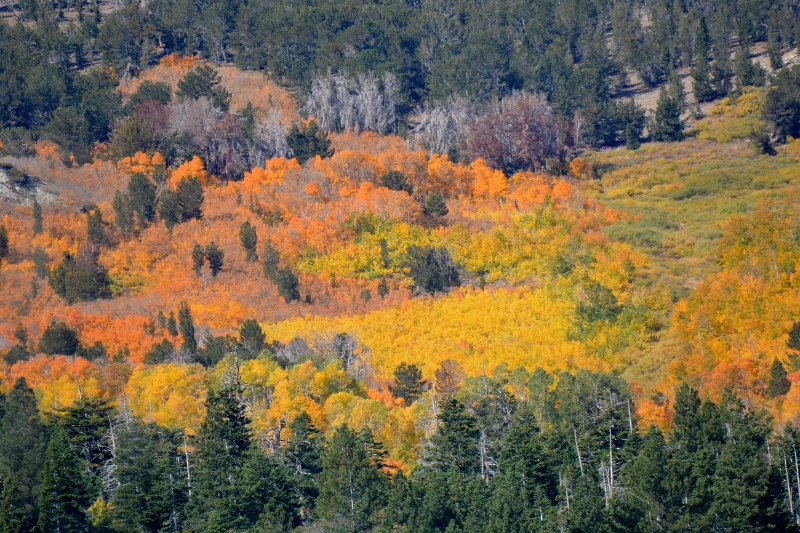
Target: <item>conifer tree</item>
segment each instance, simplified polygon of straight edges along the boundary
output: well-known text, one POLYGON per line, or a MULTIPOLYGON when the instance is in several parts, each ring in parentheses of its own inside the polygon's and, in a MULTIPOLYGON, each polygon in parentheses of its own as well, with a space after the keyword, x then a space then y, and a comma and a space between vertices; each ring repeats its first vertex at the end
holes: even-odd
POLYGON ((775 31, 771 27, 768 31, 768 39, 767 50, 772 70, 775 71, 783 67, 781 44, 778 41, 775 31))
POLYGON ((9 240, 7 231, 5 225, 0 225, 0 268, 7 257, 9 252, 9 240))
POLYGON ((183 510, 188 494, 185 458, 178 450, 178 444, 182 442, 175 433, 151 424, 145 425, 134 419, 121 427, 116 437, 115 465, 114 476, 119 485, 115 490, 111 515, 112 529, 122 531, 180 531, 183 520, 183 510))
POLYGON ((257 321, 253 319, 247 319, 242 324, 239 330, 239 342, 247 351, 254 355, 258 354, 264 349, 266 336, 257 321))
POLYGON ((320 129, 315 119, 311 119, 306 125, 293 124, 288 134, 287 141, 288 145, 294 156, 301 165, 310 159, 318 155, 323 158, 331 157, 334 152, 331 146, 331 142, 328 138, 328 134, 320 129))
POLYGON ((2 491, 0 491, 0 530, 4 533, 25 533, 32 530, 30 520, 26 513, 29 513, 30 504, 22 497, 21 490, 17 476, 12 472, 7 475, 0 486, 2 486, 2 491))
POLYGON ((42 233, 43 229, 43 220, 41 204, 34 198, 32 209, 33 223, 33 231, 35 235, 42 233))
POLYGON ((389 293, 389 289, 386 277, 384 275, 380 280, 377 287, 377 291, 379 295, 383 298, 384 297, 389 293))
POLYGON ((196 444, 191 497, 187 510, 187 523, 189 531, 206 531, 205 525, 206 521, 212 522, 221 531, 227 531, 237 525, 238 514, 236 500, 238 493, 237 488, 241 480, 241 471, 246 458, 246 453, 251 443, 250 421, 239 398, 241 391, 235 387, 209 392, 206 401, 206 417, 198 432, 196 444))
POLYGON ((566 531, 572 533, 598 533, 606 530, 606 514, 604 510, 605 504, 598 480, 592 468, 586 468, 583 475, 579 476, 575 482, 575 486, 571 498, 571 503, 566 515, 566 531))
POLYGON ((787 373, 782 363, 776 358, 774 360, 770 370, 770 378, 768 388, 768 397, 773 398, 784 395, 790 391, 791 383, 787 377, 787 373))
POLYGON ((280 463, 273 457, 269 457, 252 444, 244 458, 240 479, 237 498, 238 512, 242 526, 251 527, 258 531, 283 532, 289 533, 300 524, 299 505, 291 478, 284 465, 280 463))
POLYGON ((200 276, 203 267, 205 263, 206 257, 206 252, 200 244, 196 243, 195 244, 192 251, 192 256, 193 268, 196 274, 200 276))
POLYGON ((205 248, 205 254, 208 261, 210 271, 213 277, 216 277, 223 267, 224 253, 213 241, 205 248))
POLYGON ((681 103, 668 92, 663 86, 660 91, 652 127, 652 136, 654 140, 665 142, 675 142, 683 139, 684 124, 680 117, 681 113, 681 103))
POLYGON ((371 433, 367 430, 357 433, 345 425, 336 429, 326 443, 322 456, 323 469, 319 477, 320 493, 317 502, 317 511, 322 518, 341 523, 347 532, 370 531, 377 522, 378 513, 385 501, 387 485, 387 479, 381 468, 385 453, 374 441, 371 433))
POLYGON ((195 337, 195 330, 191 313, 188 304, 185 302, 180 302, 178 310, 178 318, 181 336, 183 337, 182 349, 191 354, 197 353, 197 343, 195 337))
POLYGON ((787 346, 792 350, 800 352, 800 322, 794 322, 789 332, 787 342, 787 346))
POLYGON ((765 74, 760 64, 753 62, 750 57, 750 45, 742 44, 736 53, 734 59, 734 71, 736 75, 738 87, 740 88, 750 86, 763 86, 765 79, 765 74))
POLYGON ((475 475, 479 470, 478 442, 479 434, 474 417, 468 413, 465 406, 457 399, 451 398, 445 404, 439 416, 439 425, 436 433, 431 439, 432 447, 429 454, 428 461, 432 467, 442 472, 446 472, 452 469, 466 476, 475 475))
POLYGON ((264 245, 262 253, 262 262, 265 276, 274 282, 276 282, 279 270, 280 258, 280 253, 269 240, 264 245))
POLYGON ((666 506, 665 467, 667 463, 667 445, 661 432, 657 427, 652 427, 644 438, 640 451, 634 460, 624 466, 621 473, 623 485, 628 487, 629 493, 628 497, 642 510, 641 520, 645 523, 639 526, 645 531, 650 530, 666 520, 666 506))
POLYGON ((4 487, 4 498, 9 498, 5 505, 10 505, 12 501, 21 506, 18 513, 26 531, 32 530, 36 523, 36 502, 41 481, 41 471, 46 441, 46 431, 40 419, 33 390, 29 388, 24 378, 20 377, 15 382, 4 403, 3 410, 3 417, 0 421, 0 473, 4 478, 11 474, 15 479, 13 489, 4 487))
POLYGON ((181 220, 181 207, 180 207, 177 194, 167 189, 162 192, 159 198, 157 211, 159 216, 164 222, 166 227, 170 232, 181 220))
POLYGON ((104 244, 105 236, 104 222, 102 218, 102 213, 99 208, 96 207, 87 214, 87 238, 88 242, 98 245, 104 244))
POLYGON ((38 527, 39 531, 68 531, 73 532, 90 531, 90 525, 86 511, 90 502, 80 459, 71 447, 62 429, 57 425, 51 435, 45 456, 39 503, 39 514, 38 527))
POLYGON ((711 39, 705 15, 701 14, 698 23, 698 27, 695 42, 695 58, 707 58, 709 51, 710 51, 711 39))
POLYGON ((156 186, 143 174, 134 172, 131 176, 128 186, 128 195, 130 208, 135 215, 138 223, 141 228, 145 228, 155 219, 157 198, 156 193, 156 186))
POLYGON ((298 494, 298 502, 307 512, 313 508, 319 493, 317 479, 322 469, 321 457, 322 447, 322 438, 314 426, 309 415, 304 411, 295 417, 293 421, 289 424, 290 436, 286 446, 281 449, 283 457, 293 479, 293 484, 298 494))
POLYGON ((698 55, 696 62, 691 71, 691 75, 693 83, 693 92, 696 100, 701 103, 711 101, 714 99, 716 95, 711 83, 711 69, 707 58, 702 55, 698 55))
POLYGON ((66 323, 54 320, 50 322, 43 332, 38 344, 38 351, 47 355, 52 355, 56 354, 63 355, 74 355, 77 351, 80 345, 77 332, 69 327, 66 323))
POLYGON ((720 97, 728 95, 734 89, 731 80, 733 73, 733 67, 727 54, 719 54, 712 65, 711 85, 714 91, 715 97, 720 97))
POLYGON ((48 272, 47 263, 48 259, 47 255, 45 251, 42 247, 37 245, 33 253, 33 257, 34 267, 37 277, 43 279, 47 276, 48 272))
POLYGON ((174 312, 170 311, 170 313, 166 321, 166 328, 169 334, 173 336, 178 336, 177 322, 175 318, 174 312))
POLYGON ((184 177, 178 182, 175 192, 181 215, 181 220, 184 222, 194 219, 201 219, 203 215, 204 194, 202 185, 200 181, 197 177, 184 177))
POLYGON ((416 365, 412 364, 401 363, 395 370, 394 374, 395 380, 395 385, 389 388, 393 395, 404 399, 407 405, 414 401, 419 396, 422 391, 422 373, 416 365))
POLYGON ((113 408, 105 399, 82 398, 77 403, 59 411, 59 422, 72 448, 83 461, 88 475, 86 482, 91 494, 96 496, 100 492, 102 470, 112 458, 112 452, 106 438, 113 408))
POLYGON ((246 260, 252 262, 258 259, 256 251, 258 241, 255 227, 247 221, 240 226, 239 237, 242 246, 246 252, 246 260))
POLYGON ((133 229, 134 219, 134 214, 131 208, 130 198, 128 194, 120 191, 116 191, 112 204, 115 214, 116 224, 121 232, 127 234, 133 229))
POLYGON ((288 266, 278 271, 275 280, 279 293, 287 304, 300 299, 299 286, 299 280, 288 266))

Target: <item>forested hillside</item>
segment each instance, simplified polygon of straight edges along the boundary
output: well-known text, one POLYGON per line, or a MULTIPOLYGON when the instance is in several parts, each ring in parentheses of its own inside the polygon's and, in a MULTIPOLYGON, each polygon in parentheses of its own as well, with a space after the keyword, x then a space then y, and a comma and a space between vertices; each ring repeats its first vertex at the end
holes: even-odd
POLYGON ((520 2, 200 2, 193 0, 114 2, 8 0, 0 12, 0 532, 299 531, 517 532, 797 531, 800 517, 800 286, 798 282, 800 201, 800 7, 789 1, 648 2, 575 0, 520 2))

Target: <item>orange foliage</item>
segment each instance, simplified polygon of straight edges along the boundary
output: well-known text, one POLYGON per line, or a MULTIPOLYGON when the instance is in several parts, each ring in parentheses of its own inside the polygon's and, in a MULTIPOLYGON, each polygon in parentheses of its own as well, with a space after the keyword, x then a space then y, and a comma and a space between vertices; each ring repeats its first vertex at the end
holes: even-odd
POLYGON ((183 163, 171 172, 168 182, 171 187, 175 188, 182 178, 198 178, 203 186, 208 186, 213 182, 206 171, 203 162, 196 154, 192 159, 183 163))

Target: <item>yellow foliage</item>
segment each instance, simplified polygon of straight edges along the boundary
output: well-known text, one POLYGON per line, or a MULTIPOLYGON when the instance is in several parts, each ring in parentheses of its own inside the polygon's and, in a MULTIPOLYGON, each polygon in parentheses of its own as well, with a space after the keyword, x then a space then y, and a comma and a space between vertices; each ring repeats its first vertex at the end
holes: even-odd
POLYGON ((134 370, 125 388, 124 400, 135 416, 141 417, 148 422, 153 422, 166 427, 184 429, 190 433, 196 432, 205 416, 204 400, 207 392, 208 374, 201 365, 195 364, 178 365, 169 363, 150 367, 141 367, 134 370))

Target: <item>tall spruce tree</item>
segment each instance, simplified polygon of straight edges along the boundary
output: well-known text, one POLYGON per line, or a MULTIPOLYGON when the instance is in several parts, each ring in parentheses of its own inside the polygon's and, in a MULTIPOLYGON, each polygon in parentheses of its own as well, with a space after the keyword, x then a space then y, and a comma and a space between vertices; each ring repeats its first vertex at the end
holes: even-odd
POLYGON ((10 501, 19 502, 14 504, 20 518, 16 519, 22 522, 24 530, 29 531, 34 528, 37 520, 36 510, 44 452, 46 444, 46 431, 40 419, 33 390, 29 388, 24 378, 20 377, 15 382, 4 403, 2 421, 0 421, 0 474, 5 478, 10 475, 14 477, 14 487, 3 488, 10 501))
POLYGON ((197 434, 192 477, 192 488, 191 497, 187 509, 187 527, 189 531, 207 531, 206 524, 210 530, 212 525, 219 531, 226 531, 238 526, 237 498, 242 468, 246 459, 245 455, 251 444, 251 433, 245 407, 240 400, 241 391, 236 386, 209 392, 206 401, 206 417, 197 434))
POLYGON ((776 358, 774 360, 770 370, 770 378, 768 386, 768 397, 773 398, 784 395, 790 391, 791 383, 787 377, 787 373, 782 363, 776 358))
POLYGON ((6 259, 8 255, 9 251, 9 242, 8 233, 5 225, 0 225, 0 268, 6 259))
POLYGON ((309 415, 304 410, 289 424, 290 436, 286 446, 281 449, 283 457, 293 479, 293 485, 297 491, 299 503, 307 514, 313 509, 319 492, 317 479, 322 469, 321 457, 323 441, 321 436, 314 426, 309 415))
POLYGON ((43 229, 43 221, 41 204, 39 203, 37 199, 34 199, 32 208, 33 224, 33 231, 35 235, 42 233, 43 229))
POLYGON ((393 395, 404 399, 407 405, 419 397, 422 391, 422 373, 416 365, 412 364, 401 363, 395 370, 394 374, 395 380, 395 385, 389 388, 393 395))
POLYGON ((212 276, 216 277, 223 268, 224 253, 213 241, 205 248, 205 253, 212 276))
POLYGON ((654 140, 665 142, 674 142, 683 140, 684 136, 684 124, 680 117, 681 115, 681 103, 666 89, 663 86, 660 91, 656 109, 653 121, 651 134, 654 140))
POLYGON ((336 429, 327 441, 322 456, 323 469, 319 477, 320 492, 316 508, 319 515, 323 518, 342 525, 345 531, 370 531, 377 523, 379 510, 384 506, 387 487, 387 479, 381 468, 385 454, 374 441, 371 433, 367 430, 358 433, 350 429, 345 425, 336 429))
POLYGON ((276 460, 274 456, 269 457, 256 446, 252 445, 245 456, 238 485, 237 503, 241 526, 252 528, 257 531, 268 531, 272 533, 289 532, 300 524, 299 503, 290 473, 285 466, 276 460))
POLYGON ((258 242, 257 234, 254 226, 247 221, 240 226, 239 235, 240 242, 246 253, 246 259, 250 262, 255 261, 258 259, 256 251, 258 242))
POLYGON ((39 502, 39 513, 38 528, 39 532, 52 531, 87 532, 91 530, 87 509, 91 502, 84 475, 84 469, 80 459, 71 446, 60 426, 56 426, 52 432, 45 456, 39 502))
POLYGON ((111 525, 113 530, 124 532, 155 531, 180 531, 183 523, 183 512, 188 494, 188 483, 185 457, 177 447, 183 443, 177 433, 151 424, 146 425, 134 419, 122 425, 116 436, 116 448, 114 462, 114 477, 118 484, 111 507, 111 525))
POLYGON ((128 187, 128 195, 130 204, 130 208, 135 215, 138 223, 141 228, 147 227, 155 218, 156 212, 156 187, 145 174, 135 173, 131 175, 128 187))
POLYGON ((466 407, 457 399, 451 398, 445 404, 439 416, 439 425, 436 433, 431 439, 432 446, 427 460, 433 468, 443 472, 453 469, 466 476, 475 475, 479 470, 479 462, 478 447, 479 431, 476 427, 475 418, 467 412, 466 407))
POLYGON ((182 349, 186 350, 188 353, 193 354, 197 352, 197 342, 195 336, 195 330, 190 308, 186 302, 179 303, 178 318, 180 332, 183 339, 182 345, 182 349))

